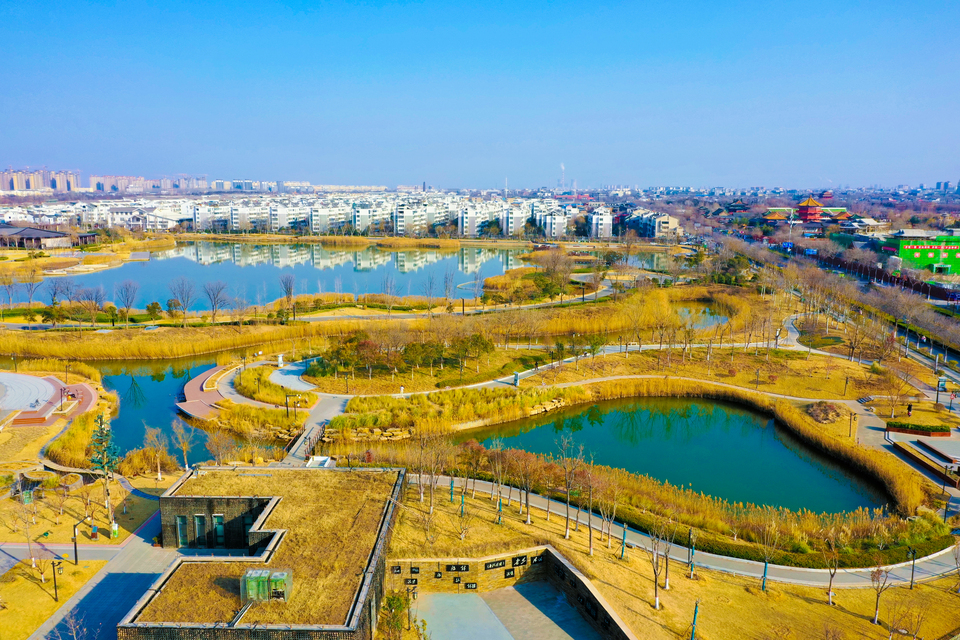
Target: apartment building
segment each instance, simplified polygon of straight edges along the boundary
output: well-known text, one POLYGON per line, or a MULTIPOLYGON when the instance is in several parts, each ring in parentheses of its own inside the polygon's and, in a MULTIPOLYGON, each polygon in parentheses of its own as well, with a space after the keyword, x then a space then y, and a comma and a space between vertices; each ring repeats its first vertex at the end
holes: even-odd
POLYGON ((613 237, 613 217, 612 210, 606 207, 598 207, 591 212, 587 217, 589 228, 590 237, 597 239, 608 239, 613 237))

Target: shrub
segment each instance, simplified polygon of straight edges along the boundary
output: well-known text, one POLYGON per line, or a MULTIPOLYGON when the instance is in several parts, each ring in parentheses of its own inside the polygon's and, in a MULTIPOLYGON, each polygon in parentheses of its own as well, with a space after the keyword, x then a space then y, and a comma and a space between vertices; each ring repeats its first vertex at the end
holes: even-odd
POLYGON ((934 433, 949 433, 952 428, 948 425, 927 425, 896 421, 888 421, 886 424, 887 428, 923 431, 934 433))

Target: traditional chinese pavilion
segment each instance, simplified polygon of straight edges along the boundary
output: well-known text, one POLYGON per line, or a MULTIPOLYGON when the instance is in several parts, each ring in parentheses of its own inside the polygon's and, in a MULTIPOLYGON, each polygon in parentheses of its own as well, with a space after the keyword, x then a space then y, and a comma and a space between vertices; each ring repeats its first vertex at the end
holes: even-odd
POLYGON ((800 203, 797 208, 797 213, 803 222, 818 222, 822 219, 823 213, 823 205, 811 197, 800 203))

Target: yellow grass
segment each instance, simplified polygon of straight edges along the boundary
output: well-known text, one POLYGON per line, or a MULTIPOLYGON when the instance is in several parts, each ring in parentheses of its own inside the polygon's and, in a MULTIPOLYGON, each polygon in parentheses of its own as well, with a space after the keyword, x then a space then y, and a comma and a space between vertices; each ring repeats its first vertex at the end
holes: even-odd
MULTIPOLYGON (((439 489, 432 529, 437 539, 426 543, 421 515, 424 509, 416 500, 416 487, 410 487, 390 545, 390 558, 447 557, 470 558, 549 542, 590 578, 595 586, 637 636, 646 640, 672 640, 690 635, 689 626, 696 600, 702 601, 696 637, 711 640, 763 639, 779 624, 792 630, 791 638, 822 638, 825 624, 841 629, 846 638, 887 638, 887 627, 871 625, 875 593, 870 589, 836 589, 835 608, 828 607, 823 588, 810 588, 774 583, 765 595, 759 591, 759 581, 700 569, 696 580, 689 580, 683 564, 670 563, 670 591, 660 590, 661 611, 653 610, 653 583, 649 559, 640 549, 627 550, 627 560, 621 561, 615 539, 609 551, 596 530, 594 534, 595 554, 588 556, 588 533, 585 525, 564 541, 564 519, 556 514, 546 523, 544 511, 533 509, 533 525, 525 525, 516 502, 504 508, 504 524, 497 526, 495 507, 486 495, 479 494, 476 500, 466 497, 468 513, 472 514, 471 527, 464 542, 459 540, 456 531, 459 497, 453 505, 439 489)), ((907 594, 929 605, 929 613, 921 636, 934 639, 955 631, 960 624, 960 599, 955 592, 956 578, 947 577, 918 587, 914 592, 899 587, 885 593, 881 602, 881 622, 886 621, 886 605, 907 594)))
MULTIPOLYGON (((232 471, 210 472, 190 480, 178 491, 178 495, 237 495, 284 496, 264 525, 268 529, 285 529, 289 531, 266 568, 292 568, 295 585, 292 598, 286 604, 264 605, 251 609, 245 618, 246 623, 296 624, 343 624, 376 537, 378 525, 397 476, 394 472, 330 473, 261 468, 271 476, 242 476, 232 471)), ((261 563, 221 563, 183 564, 136 621, 193 622, 229 622, 239 607, 239 579, 248 568, 264 568, 261 563)))
POLYGON ((324 393, 346 393, 349 385, 349 393, 355 395, 398 394, 402 385, 405 392, 429 391, 508 376, 515 371, 522 371, 533 367, 534 358, 546 359, 545 351, 532 349, 499 349, 480 358, 480 373, 476 369, 477 359, 468 358, 464 368, 462 382, 459 372, 459 365, 448 361, 442 371, 436 364, 433 368, 433 376, 429 365, 396 374, 379 370, 374 371, 372 378, 368 378, 365 370, 359 367, 352 377, 349 372, 339 372, 336 380, 333 376, 313 377, 304 376, 305 380, 318 386, 317 391, 324 393))
POLYGON ((706 349, 694 349, 683 362, 680 349, 674 348, 667 366, 667 350, 634 352, 592 357, 582 357, 579 364, 566 362, 560 370, 545 370, 520 382, 523 388, 555 383, 574 382, 601 377, 635 375, 669 375, 673 377, 687 377, 737 386, 752 390, 801 397, 829 399, 855 399, 876 391, 877 380, 865 366, 828 356, 812 355, 807 359, 806 353, 771 350, 769 362, 765 359, 763 347, 755 357, 753 349, 735 349, 731 365, 730 348, 713 349, 710 362, 705 361, 706 349), (844 396, 844 389, 847 377, 851 379, 844 396), (656 363, 659 356, 661 367, 656 363), (757 374, 759 368, 759 386, 757 374))
POLYGON ((9 427, 0 432, 0 460, 4 461, 35 460, 39 457, 39 452, 43 445, 62 428, 63 422, 59 421, 48 427, 39 426, 33 427, 9 427))
POLYGON ((926 401, 908 401, 913 404, 912 416, 908 417, 906 403, 896 406, 895 418, 891 418, 891 401, 878 399, 867 404, 873 408, 877 416, 885 421, 894 420, 900 422, 922 425, 945 425, 953 427, 960 426, 960 420, 953 414, 945 410, 941 411, 937 409, 934 402, 926 401))
MULTIPOLYGON (((234 380, 234 387, 239 394, 258 401, 280 406, 284 406, 289 390, 270 381, 269 376, 278 369, 268 364, 239 371, 234 380)), ((307 392, 298 392, 300 407, 309 407, 316 403, 317 395, 307 392)), ((289 401, 292 405, 297 400, 290 397, 289 401)))
MULTIPOLYGON (((107 561, 85 561, 76 567, 70 562, 64 562, 62 575, 57 576, 59 603, 54 600, 53 576, 49 568, 46 572, 46 583, 41 583, 38 573, 30 567, 29 562, 17 564, 0 577, 0 599, 6 606, 0 609, 0 624, 3 640, 25 640, 76 593, 105 565, 107 561)), ((94 628, 99 622, 95 620, 86 620, 86 627, 94 628)))
MULTIPOLYGON (((99 503, 94 521, 81 524, 78 529, 81 544, 95 544, 105 546, 120 544, 134 531, 159 509, 159 502, 131 495, 115 481, 111 485, 111 502, 114 506, 118 525, 118 539, 109 539, 110 523, 108 514, 104 507, 102 481, 98 481, 93 487, 94 501, 99 503), (98 540, 92 540, 91 534, 93 523, 99 528, 98 540), (126 513, 122 513, 126 503, 126 513)), ((73 525, 85 515, 80 490, 72 492, 65 503, 63 515, 58 517, 58 504, 52 499, 53 491, 47 490, 47 498, 37 503, 36 524, 29 527, 30 539, 37 543, 55 543, 70 544, 73 534, 73 525)), ((22 523, 17 522, 15 516, 17 504, 13 499, 8 498, 0 501, 0 542, 26 543, 26 537, 22 523)))
POLYGON ((135 359, 162 359, 195 356, 224 351, 243 353, 273 344, 284 350, 290 347, 292 341, 303 347, 308 346, 310 339, 338 332, 358 329, 364 326, 364 321, 335 323, 312 323, 292 325, 268 325, 243 327, 241 331, 229 326, 183 328, 166 326, 150 331, 138 329, 116 331, 106 334, 70 331, 40 332, 7 331, 0 334, 0 354, 16 354, 22 357, 57 357, 68 356, 84 360, 135 359))

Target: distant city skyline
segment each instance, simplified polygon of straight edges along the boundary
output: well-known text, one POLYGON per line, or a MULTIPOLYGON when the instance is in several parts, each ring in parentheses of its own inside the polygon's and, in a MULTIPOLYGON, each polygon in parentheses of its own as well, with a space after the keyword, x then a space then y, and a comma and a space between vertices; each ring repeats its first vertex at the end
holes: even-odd
POLYGON ((940 1, 852 3, 808 2, 716 4, 701 0, 674 4, 540 2, 494 3, 384 2, 275 3, 171 2, 158 6, 140 2, 0 3, 0 32, 6 67, 24 71, 7 82, 0 97, 0 165, 82 169, 85 175, 190 176, 379 185, 429 184, 446 188, 555 187, 564 163, 566 182, 586 189, 604 184, 774 186, 820 189, 842 185, 897 185, 960 179, 960 129, 956 125, 956 105, 960 103, 960 49, 954 42, 960 4, 940 1))

